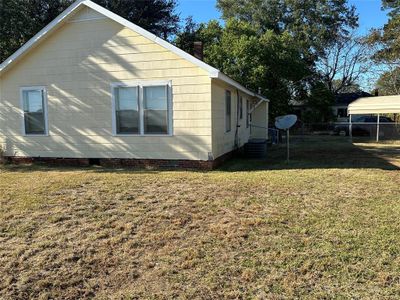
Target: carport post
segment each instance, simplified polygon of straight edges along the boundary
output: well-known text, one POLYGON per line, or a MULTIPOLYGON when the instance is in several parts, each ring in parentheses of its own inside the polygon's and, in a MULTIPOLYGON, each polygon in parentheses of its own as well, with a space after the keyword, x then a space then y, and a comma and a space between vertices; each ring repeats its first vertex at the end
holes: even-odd
POLYGON ((349 135, 352 140, 352 116, 350 113, 349 118, 349 135))
POLYGON ((379 138, 380 124, 380 115, 378 112, 377 117, 377 128, 376 137, 376 141, 379 142, 379 138))

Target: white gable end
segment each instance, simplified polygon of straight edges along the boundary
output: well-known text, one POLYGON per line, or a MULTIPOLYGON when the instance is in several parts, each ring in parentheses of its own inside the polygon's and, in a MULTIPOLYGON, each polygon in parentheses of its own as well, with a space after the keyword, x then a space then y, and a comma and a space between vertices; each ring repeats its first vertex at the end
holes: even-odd
POLYGON ((93 20, 106 19, 107 17, 100 13, 88 7, 84 7, 72 17, 71 18, 69 21, 69 22, 73 22, 88 21, 93 20))

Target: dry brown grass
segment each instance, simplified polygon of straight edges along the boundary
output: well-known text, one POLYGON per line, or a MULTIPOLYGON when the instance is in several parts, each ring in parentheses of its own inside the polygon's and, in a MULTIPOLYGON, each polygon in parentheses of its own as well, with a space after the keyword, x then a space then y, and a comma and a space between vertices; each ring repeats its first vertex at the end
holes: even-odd
MULTIPOLYGON (((49 298, 75 299, 79 298, 170 299, 275 299, 300 298, 311 299, 344 298, 394 299, 400 297, 400 176, 398 171, 380 167, 356 168, 325 166, 316 167, 312 156, 307 163, 302 157, 310 148, 300 143, 295 153, 299 156, 290 167, 280 164, 273 165, 273 170, 239 171, 248 168, 248 163, 237 161, 216 172, 144 172, 91 169, 48 169, 41 167, 2 167, 0 174, 0 299, 49 298)), ((252 162, 258 166, 266 163, 252 162)))

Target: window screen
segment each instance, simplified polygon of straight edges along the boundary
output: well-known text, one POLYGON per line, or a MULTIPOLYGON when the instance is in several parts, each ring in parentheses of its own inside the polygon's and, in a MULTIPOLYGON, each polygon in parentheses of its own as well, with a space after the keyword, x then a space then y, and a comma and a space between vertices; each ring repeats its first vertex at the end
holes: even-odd
POLYGON ((144 123, 144 134, 168 134, 168 90, 167 86, 147 86, 143 87, 144 123))
POLYGON ((139 114, 138 87, 119 87, 115 89, 115 102, 116 124, 116 132, 119 134, 139 134, 139 123, 140 119, 139 114))
POLYGON ((23 93, 23 104, 24 118, 25 134, 29 135, 30 134, 46 134, 45 114, 45 110, 44 97, 43 90, 23 90, 22 95, 23 93))

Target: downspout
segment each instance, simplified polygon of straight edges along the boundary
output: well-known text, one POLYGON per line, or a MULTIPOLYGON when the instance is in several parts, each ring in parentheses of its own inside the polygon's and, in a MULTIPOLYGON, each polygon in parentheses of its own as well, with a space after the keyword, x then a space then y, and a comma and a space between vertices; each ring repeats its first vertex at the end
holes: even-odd
POLYGON ((235 133, 234 148, 235 150, 239 149, 239 130, 240 126, 239 121, 239 108, 240 102, 239 104, 240 98, 240 94, 238 89, 236 89, 236 98, 237 102, 236 109, 236 124, 235 133))

